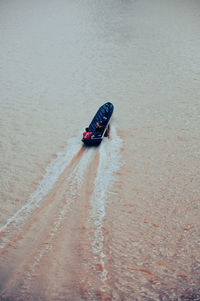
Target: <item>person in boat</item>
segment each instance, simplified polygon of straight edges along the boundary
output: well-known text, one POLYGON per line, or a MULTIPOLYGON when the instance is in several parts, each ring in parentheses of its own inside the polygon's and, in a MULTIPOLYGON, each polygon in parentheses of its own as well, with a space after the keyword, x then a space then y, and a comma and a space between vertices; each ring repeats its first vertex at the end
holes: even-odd
POLYGON ((97 133, 101 133, 103 129, 102 122, 98 123, 100 122, 97 122, 95 132, 97 133))
POLYGON ((91 139, 91 137, 92 133, 90 132, 88 126, 85 130, 85 132, 83 134, 83 139, 88 139, 86 140, 91 139))

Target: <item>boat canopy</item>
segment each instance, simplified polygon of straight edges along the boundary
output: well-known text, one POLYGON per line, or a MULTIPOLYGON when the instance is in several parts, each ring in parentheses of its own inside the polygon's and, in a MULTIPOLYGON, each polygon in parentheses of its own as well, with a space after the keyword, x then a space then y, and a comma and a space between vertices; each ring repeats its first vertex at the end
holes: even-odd
POLYGON ((89 127, 89 131, 91 132, 95 132, 97 124, 98 123, 100 124, 104 119, 105 117, 107 120, 106 124, 108 123, 113 112, 114 107, 112 103, 108 102, 106 103, 100 107, 90 124, 89 127))

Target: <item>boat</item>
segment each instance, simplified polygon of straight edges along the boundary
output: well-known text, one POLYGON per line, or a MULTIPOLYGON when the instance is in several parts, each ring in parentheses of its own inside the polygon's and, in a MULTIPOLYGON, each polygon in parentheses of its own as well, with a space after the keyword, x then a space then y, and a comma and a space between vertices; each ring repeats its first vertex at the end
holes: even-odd
POLYGON ((109 123, 114 109, 113 103, 107 102, 99 108, 95 115, 90 124, 86 129, 86 131, 83 135, 82 142, 86 145, 99 145, 102 141, 104 137, 108 136, 109 127, 109 123))

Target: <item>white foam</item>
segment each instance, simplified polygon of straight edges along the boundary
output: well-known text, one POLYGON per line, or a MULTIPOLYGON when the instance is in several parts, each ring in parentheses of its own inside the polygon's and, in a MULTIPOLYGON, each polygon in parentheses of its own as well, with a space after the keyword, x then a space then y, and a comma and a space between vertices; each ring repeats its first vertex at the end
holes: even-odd
POLYGON ((40 264, 41 259, 53 248, 53 245, 54 239, 59 228, 65 217, 71 203, 72 203, 75 194, 77 196, 82 184, 83 178, 85 171, 87 168, 90 156, 91 156, 91 152, 88 152, 88 150, 85 150, 84 155, 66 180, 69 185, 70 183, 70 189, 67 191, 66 196, 66 202, 63 208, 61 209, 59 214, 54 222, 54 226, 51 228, 47 239, 41 246, 39 250, 37 255, 33 258, 34 260, 27 272, 26 279, 31 280, 33 275, 35 275, 36 271, 36 269, 40 264))
POLYGON ((92 209, 89 221, 89 223, 93 222, 94 226, 95 226, 94 237, 91 238, 91 243, 95 261, 96 263, 100 263, 102 267, 101 276, 101 281, 104 282, 107 278, 107 271, 105 268, 104 259, 106 255, 103 252, 103 243, 104 239, 102 227, 103 227, 103 220, 106 214, 105 209, 105 202, 107 198, 107 194, 110 187, 114 179, 114 175, 119 169, 121 164, 120 161, 120 149, 122 142, 121 138, 117 134, 117 132, 114 124, 112 124, 111 131, 111 139, 107 139, 105 138, 101 145, 99 150, 100 154, 100 159, 98 168, 97 175, 95 182, 95 187, 92 199, 91 200, 92 209))
POLYGON ((27 203, 18 210, 13 216, 9 217, 6 223, 0 228, 0 232, 1 232, 7 228, 11 223, 18 220, 19 221, 23 218, 24 218, 25 213, 28 213, 32 211, 35 206, 39 206, 39 204, 45 195, 50 191, 57 180, 58 178, 67 166, 69 165, 73 158, 75 154, 79 151, 80 147, 80 137, 75 137, 77 138, 73 138, 69 139, 66 147, 63 152, 58 152, 56 158, 52 160, 52 162, 47 166, 46 171, 44 175, 42 180, 38 186, 36 190, 30 197, 27 203), (19 217, 22 212, 23 216, 19 217))

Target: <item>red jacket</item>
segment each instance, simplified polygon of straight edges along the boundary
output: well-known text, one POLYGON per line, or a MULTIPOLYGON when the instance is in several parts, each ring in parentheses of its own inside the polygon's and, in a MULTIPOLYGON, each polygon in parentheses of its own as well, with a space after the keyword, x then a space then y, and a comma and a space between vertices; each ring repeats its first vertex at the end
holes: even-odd
POLYGON ((89 132, 84 132, 83 134, 83 138, 86 139, 91 139, 91 134, 93 133, 89 132))

